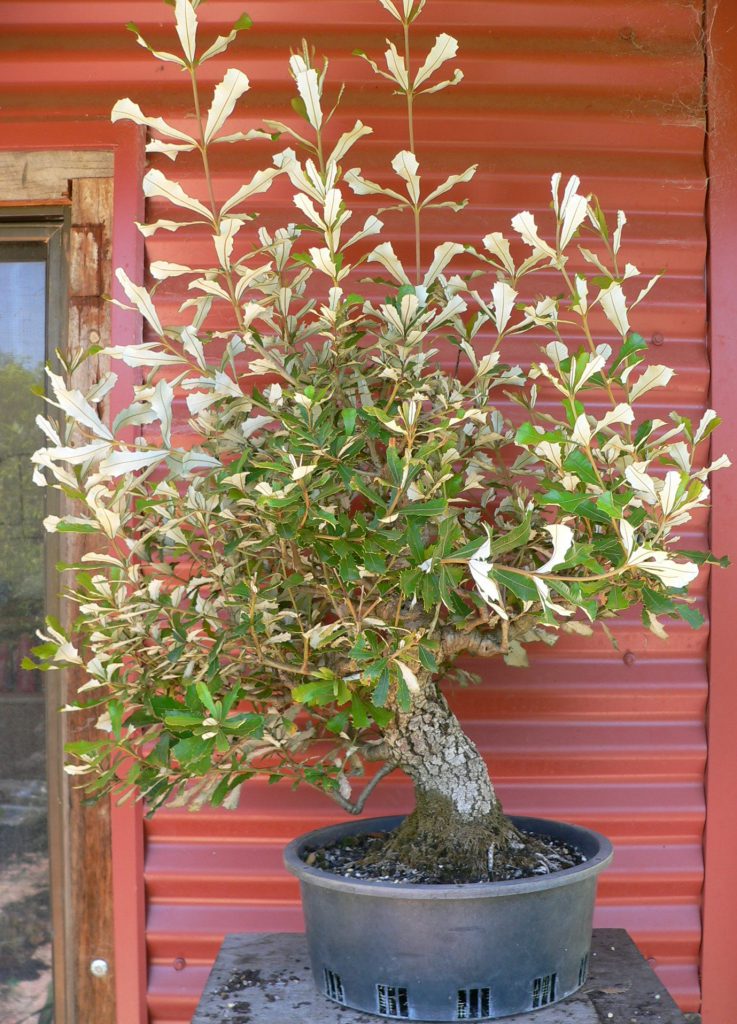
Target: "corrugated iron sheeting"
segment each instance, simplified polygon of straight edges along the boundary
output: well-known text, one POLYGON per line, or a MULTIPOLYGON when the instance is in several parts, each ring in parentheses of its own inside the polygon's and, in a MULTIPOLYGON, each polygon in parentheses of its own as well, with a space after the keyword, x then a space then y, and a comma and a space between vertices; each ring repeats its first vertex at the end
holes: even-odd
MULTIPOLYGON (((638 326, 653 343, 652 359, 673 364, 678 372, 662 401, 697 415, 707 399, 708 369, 705 340, 704 264, 705 256, 701 3, 672 0, 463 0, 430 0, 415 37, 414 53, 426 50, 440 29, 459 36, 464 85, 420 103, 417 127, 418 149, 429 182, 478 160, 480 172, 466 190, 474 212, 428 222, 428 243, 483 225, 475 233, 507 228, 510 216, 522 207, 544 212, 550 172, 578 173, 608 211, 622 207, 628 212, 627 255, 646 272, 669 271, 638 317, 638 326)), ((674 626, 667 644, 644 634, 634 614, 617 624, 618 652, 601 636, 593 644, 566 636, 556 648, 534 650, 526 673, 491 662, 480 666, 484 684, 452 694, 455 704, 489 761, 507 810, 577 820, 607 833, 617 846, 614 867, 602 877, 596 924, 628 929, 686 1011, 699 1008, 698 961, 700 936, 707 633, 674 626)), ((222 936, 231 931, 300 929, 297 885, 281 869, 280 850, 292 835, 337 818, 332 804, 312 792, 252 784, 237 812, 163 812, 147 825, 148 936, 151 1022, 188 1022, 222 936)), ((154 62, 122 27, 132 19, 155 44, 170 38, 169 9, 154 0, 123 2, 28 0, 1 4, 0 120, 103 117, 122 94, 186 127, 192 100, 177 69, 154 62)), ((233 128, 251 127, 262 116, 288 118, 291 92, 284 70, 289 52, 304 34, 333 59, 331 80, 348 85, 336 132, 361 115, 376 131, 357 160, 368 174, 379 173, 405 141, 405 127, 392 98, 347 51, 354 46, 379 54, 394 26, 373 0, 351 0, 348 28, 343 0, 254 0, 247 6, 255 24, 224 57, 207 64, 203 79, 212 86, 234 62, 245 67, 253 84, 233 128)), ((268 161, 268 146, 224 147, 218 155, 217 193, 231 194, 250 170, 268 161)), ((374 797, 371 814, 408 809, 412 795, 405 781, 391 777, 374 797)), ((241 2, 211 2, 199 9, 210 36, 241 15, 241 2)), ((150 258, 173 259, 185 240, 196 264, 202 240, 161 235, 149 247, 150 258)), ((160 165, 195 196, 204 189, 194 162, 160 165)), ((281 195, 273 190, 263 202, 265 220, 280 214, 281 195)), ((699 520, 684 545, 704 544, 706 521, 699 520)), ((401 249, 408 249, 408 229, 397 222, 401 249)))

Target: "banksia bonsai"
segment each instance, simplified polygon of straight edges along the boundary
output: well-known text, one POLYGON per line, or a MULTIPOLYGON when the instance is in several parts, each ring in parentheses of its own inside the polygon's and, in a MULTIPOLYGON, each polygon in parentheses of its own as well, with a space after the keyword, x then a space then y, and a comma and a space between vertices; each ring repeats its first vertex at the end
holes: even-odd
POLYGON ((526 210, 513 217, 511 240, 499 231, 429 247, 422 234, 428 211, 464 209, 453 197, 475 175, 473 165, 430 187, 423 181, 414 136, 414 108, 429 94, 459 84, 455 39, 442 32, 427 55, 410 59, 411 28, 425 0, 380 0, 401 35, 380 60, 359 54, 407 102, 407 148, 396 154, 385 181, 371 182, 353 162, 372 129, 360 121, 343 132, 333 129, 339 94, 306 44, 288 60, 302 123, 268 121, 244 133, 226 125, 250 85, 243 71, 229 68, 204 110, 198 71, 251 24, 245 17, 209 47, 201 41, 195 0, 176 0, 177 53, 154 51, 191 78, 195 117, 184 131, 122 99, 112 115, 150 128, 149 153, 201 160, 205 199, 195 199, 157 166, 143 178, 147 198, 172 204, 175 219, 139 225, 144 235, 193 229, 212 239, 210 264, 154 261, 150 290, 116 272, 128 304, 146 320, 146 341, 104 350, 109 357, 146 371, 126 407, 109 426, 97 413, 103 395, 121 386, 111 371, 86 394, 75 388, 74 373, 90 352, 61 354, 61 373, 49 372, 52 418, 40 420, 50 443, 34 455, 36 481, 59 488, 77 507, 46 522, 47 529, 93 534, 98 543, 63 576, 80 614, 69 636, 51 621, 36 655, 45 668, 85 665, 84 703, 99 708, 100 740, 70 744, 69 773, 80 775, 89 793, 136 792, 154 809, 171 797, 194 804, 232 804, 242 784, 257 776, 314 786, 355 814, 384 775, 400 769, 415 783, 416 809, 389 841, 385 856, 422 871, 442 862, 454 879, 498 877, 521 838, 503 813, 484 763, 440 689, 461 655, 496 656, 523 666, 530 643, 554 643, 561 631, 588 634, 631 606, 641 607, 644 626, 663 638, 665 619, 681 617, 696 628, 702 620, 687 592, 707 554, 679 550, 677 531, 708 499, 707 476, 724 458, 705 468, 701 454, 719 420, 710 409, 697 424, 672 412, 667 422, 642 415, 643 399, 670 382, 672 369, 644 363, 646 345, 630 324, 657 277, 645 281, 621 252, 625 213, 609 223, 596 200, 555 173, 547 229, 526 210), (219 197, 211 169, 224 144, 243 146, 243 161, 265 143, 278 151, 230 197, 219 197), (162 324, 156 298, 181 277, 190 292, 174 325, 162 324), (258 224, 259 196, 290 185, 281 228, 258 224), (413 252, 400 259, 381 217, 407 215, 415 231, 413 252), (538 359, 525 366, 524 334, 548 336, 538 359))

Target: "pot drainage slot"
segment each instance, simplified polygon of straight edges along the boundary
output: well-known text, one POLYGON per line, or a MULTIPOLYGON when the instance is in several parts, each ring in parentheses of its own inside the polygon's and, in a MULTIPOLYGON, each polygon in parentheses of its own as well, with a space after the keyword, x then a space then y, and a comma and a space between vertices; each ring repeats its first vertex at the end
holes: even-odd
POLYGON ((557 976, 556 972, 542 977, 536 978, 533 983, 533 993, 532 1008, 535 1009, 549 1004, 555 1001, 556 996, 557 976))
POLYGON ((457 1020, 476 1020, 489 1017, 491 1012, 490 988, 485 987, 481 988, 471 988, 458 990, 457 997, 457 1020))
POLYGON ((340 976, 327 968, 324 969, 325 993, 327 997, 341 1004, 345 1005, 345 998, 343 986, 340 976))
POLYGON ((580 964, 578 978, 578 985, 580 986, 584 984, 587 979, 588 971, 589 956, 587 952, 583 957, 580 964))
POLYGON ((384 1016, 398 1018, 409 1018, 409 1010, 407 990, 406 988, 384 985, 377 985, 378 1013, 384 1016))

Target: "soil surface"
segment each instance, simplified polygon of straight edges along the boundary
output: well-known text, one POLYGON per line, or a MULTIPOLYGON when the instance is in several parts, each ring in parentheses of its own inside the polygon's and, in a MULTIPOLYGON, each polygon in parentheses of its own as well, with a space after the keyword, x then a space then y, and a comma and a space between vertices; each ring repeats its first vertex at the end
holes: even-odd
MULTIPOLYGON (((435 872, 421 872, 396 861, 381 858, 381 850, 391 833, 375 832, 345 837, 328 846, 306 851, 303 860, 310 866, 349 878, 387 881, 393 883, 436 884, 466 884, 468 879, 453 876, 443 864, 438 864, 435 872)), ((508 851, 504 857, 498 854, 494 860, 492 881, 514 880, 549 874, 584 863, 586 859, 580 851, 566 843, 547 837, 521 832, 522 841, 529 836, 533 851, 523 843, 508 851)))

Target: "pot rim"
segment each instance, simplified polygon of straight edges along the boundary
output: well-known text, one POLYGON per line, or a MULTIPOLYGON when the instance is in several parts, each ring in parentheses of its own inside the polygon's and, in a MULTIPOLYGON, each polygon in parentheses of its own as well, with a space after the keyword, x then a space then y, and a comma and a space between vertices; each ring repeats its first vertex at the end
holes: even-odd
POLYGON ((292 840, 284 850, 284 862, 287 869, 305 884, 368 896, 428 900, 490 898, 540 892, 578 883, 601 872, 611 861, 614 855, 611 842, 604 836, 583 826, 551 819, 514 815, 508 816, 517 826, 539 834, 555 836, 580 847, 582 842, 594 842, 597 846, 596 852, 581 864, 548 875, 491 882, 451 883, 416 883, 352 878, 307 865, 299 855, 308 846, 320 846, 346 835, 358 834, 365 831, 388 831, 402 821, 406 815, 393 815, 345 822, 313 830, 292 840))

